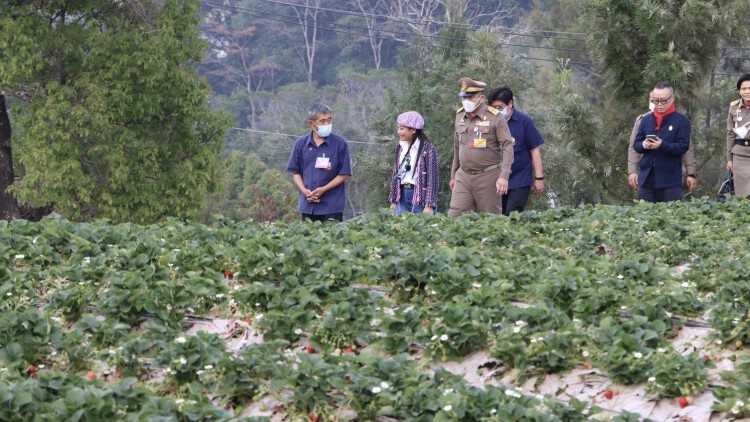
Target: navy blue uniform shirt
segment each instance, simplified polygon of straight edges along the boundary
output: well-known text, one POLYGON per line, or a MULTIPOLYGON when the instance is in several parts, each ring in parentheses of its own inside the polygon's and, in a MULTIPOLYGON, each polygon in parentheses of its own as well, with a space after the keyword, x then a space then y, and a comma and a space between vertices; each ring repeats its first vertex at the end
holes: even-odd
MULTIPOLYGON (((338 135, 331 133, 319 147, 315 143, 311 133, 301 137, 296 141, 286 169, 290 173, 301 175, 305 187, 310 190, 325 186, 338 175, 351 175, 350 158, 346 139, 338 135), (318 158, 328 158, 330 166, 323 168, 315 168, 318 158)), ((299 191, 299 210, 300 214, 323 215, 343 212, 345 207, 345 182, 324 193, 318 203, 308 202, 304 194, 299 191)))
POLYGON ((514 108, 511 116, 507 123, 511 134, 515 141, 514 148, 514 160, 511 168, 511 172, 508 189, 510 189, 533 186, 533 170, 530 151, 535 148, 541 146, 544 142, 533 121, 530 117, 514 108))

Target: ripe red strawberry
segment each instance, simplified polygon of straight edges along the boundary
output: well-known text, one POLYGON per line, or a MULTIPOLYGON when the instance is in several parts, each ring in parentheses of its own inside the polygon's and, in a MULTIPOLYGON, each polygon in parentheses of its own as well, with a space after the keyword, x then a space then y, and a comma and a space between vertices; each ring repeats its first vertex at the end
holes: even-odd
POLYGON ((684 408, 690 405, 693 401, 693 397, 691 396, 687 396, 685 397, 681 397, 678 399, 678 403, 681 408, 684 408))
POLYGON ((319 422, 321 418, 321 415, 316 415, 315 413, 311 412, 308 416, 309 420, 313 422, 319 422))
POLYGON ((307 345, 306 350, 306 351, 308 354, 312 354, 316 353, 316 349, 311 345, 307 345))
POLYGON ((234 274, 233 271, 226 269, 228 270, 224 270, 223 273, 226 279, 227 278, 232 278, 234 274))
POLYGON ((353 382, 348 376, 345 381, 347 385, 348 383, 349 385, 353 383, 353 382))
POLYGON ((37 371, 37 368, 33 365, 32 365, 27 368, 27 373, 30 375, 35 375, 37 371))
POLYGON ((96 379, 96 375, 93 371, 89 371, 86 376, 89 380, 93 380, 96 379))
POLYGON ((252 319, 249 317, 245 317, 244 322, 249 323, 247 324, 252 323, 252 319))
POLYGON ((612 390, 606 390, 604 393, 604 397, 608 400, 610 400, 613 398, 614 394, 612 390))
POLYGON ((354 353, 354 348, 351 346, 347 346, 349 347, 346 347, 345 351, 347 352, 345 353, 354 353))

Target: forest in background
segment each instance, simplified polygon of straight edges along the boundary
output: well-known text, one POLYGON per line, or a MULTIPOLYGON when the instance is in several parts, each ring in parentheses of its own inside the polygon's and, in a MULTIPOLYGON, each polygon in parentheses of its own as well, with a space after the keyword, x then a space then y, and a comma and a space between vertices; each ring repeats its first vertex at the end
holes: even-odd
POLYGON ((546 142, 542 148, 547 194, 531 201, 530 209, 598 203, 624 204, 634 200, 626 181, 627 140, 635 117, 647 109, 647 92, 657 81, 668 80, 676 87, 677 107, 691 117, 700 186, 694 196, 713 196, 724 174, 726 104, 737 96, 734 82, 747 68, 750 40, 741 0, 683 1, 572 0, 553 1, 381 0, 168 0, 163 2, 131 1, 12 1, 0 8, 0 30, 14 35, 0 42, 0 93, 9 100, 12 126, 0 124, 0 146, 9 153, 0 158, 0 192, 19 199, 21 208, 49 207, 71 219, 109 218, 116 221, 149 222, 172 216, 210 222, 219 215, 236 220, 270 221, 295 219, 296 193, 284 169, 295 138, 306 133, 306 109, 317 100, 334 109, 334 131, 349 139, 354 175, 348 185, 347 218, 386 206, 390 167, 395 144, 395 117, 405 110, 417 110, 425 116, 427 134, 437 144, 441 163, 440 210, 447 210, 449 168, 452 157, 452 121, 459 104, 457 80, 463 75, 487 82, 490 88, 506 83, 514 90, 517 108, 533 117, 546 142))

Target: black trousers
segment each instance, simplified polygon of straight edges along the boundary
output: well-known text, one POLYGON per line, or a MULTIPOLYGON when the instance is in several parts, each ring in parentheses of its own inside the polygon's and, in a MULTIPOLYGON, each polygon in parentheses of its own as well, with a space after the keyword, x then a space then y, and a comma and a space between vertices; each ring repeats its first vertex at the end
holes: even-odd
POLYGON ((529 198, 531 187, 521 187, 519 188, 509 189, 507 194, 502 196, 502 213, 507 216, 514 211, 522 212, 524 210, 529 198))
POLYGON ((325 222, 343 222, 343 212, 341 213, 336 213, 319 215, 307 214, 301 214, 301 219, 316 222, 314 221, 325 222))

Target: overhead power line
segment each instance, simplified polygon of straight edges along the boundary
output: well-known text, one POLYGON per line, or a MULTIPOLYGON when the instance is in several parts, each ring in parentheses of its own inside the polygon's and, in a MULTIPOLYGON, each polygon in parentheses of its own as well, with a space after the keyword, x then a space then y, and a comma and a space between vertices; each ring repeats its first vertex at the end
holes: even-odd
MULTIPOLYGON (((269 3, 315 10, 359 16, 384 19, 419 25, 434 25, 451 29, 470 29, 474 30, 481 27, 477 25, 465 24, 460 24, 442 21, 426 20, 422 22, 404 18, 395 17, 387 15, 372 14, 364 12, 359 12, 319 7, 298 4, 276 0, 263 0, 269 3)), ((586 35, 585 33, 573 32, 538 30, 531 30, 529 31, 540 33, 562 34, 569 35, 586 35)))
MULTIPOLYGON (((239 14, 257 17, 274 21, 295 25, 302 25, 295 17, 281 15, 293 20, 288 20, 271 17, 269 12, 258 12, 236 6, 222 5, 203 0, 202 3, 210 7, 239 14)), ((375 35, 365 34, 332 28, 327 28, 327 30, 344 34, 390 41, 428 48, 438 48, 451 51, 455 49, 450 47, 437 45, 414 42, 383 37, 375 35)), ((499 45, 504 46, 528 48, 567 51, 587 52, 589 50, 558 47, 547 47, 508 43, 498 43, 499 45)), ((528 58, 530 60, 554 61, 556 60, 528 58)), ((591 65, 586 63, 576 62, 575 64, 589 66, 591 65)), ((377 30, 380 32, 389 33, 389 31, 377 30)), ((452 39, 462 41, 464 39, 452 39)), ((333 23, 328 23, 334 25, 340 25, 333 23)), ((358 27, 362 29, 368 28, 358 27)))
MULTIPOLYGON (((297 139, 305 135, 298 135, 282 133, 264 131, 246 128, 232 127, 232 130, 240 131, 257 133, 273 135, 283 137, 289 137, 297 139)), ((358 141, 353 141, 347 140, 347 143, 359 144, 372 145, 383 145, 380 143, 374 143, 358 141)), ((256 138, 252 140, 262 140, 256 138)))

